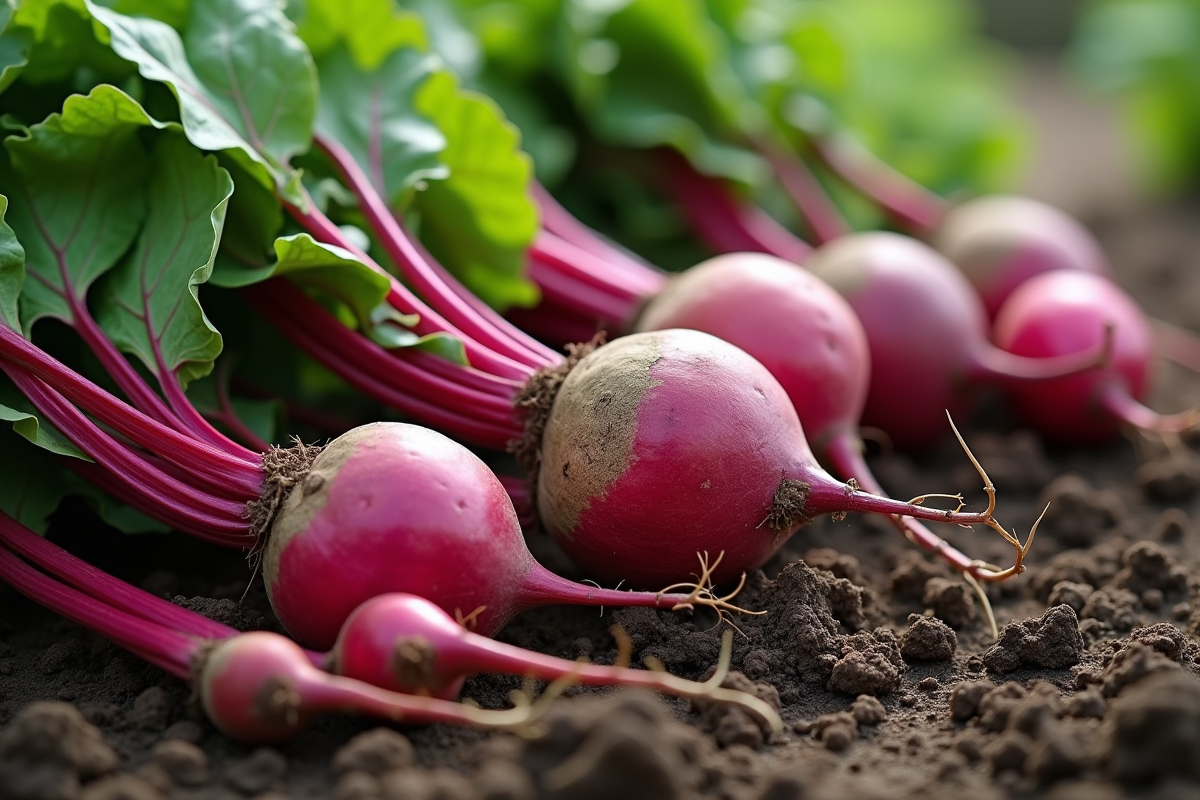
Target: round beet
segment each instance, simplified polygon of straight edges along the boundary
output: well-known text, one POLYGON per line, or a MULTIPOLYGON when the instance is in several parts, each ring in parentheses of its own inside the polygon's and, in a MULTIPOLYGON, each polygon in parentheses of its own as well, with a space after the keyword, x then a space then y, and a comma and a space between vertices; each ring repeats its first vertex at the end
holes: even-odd
POLYGON ((866 511, 966 523, 992 521, 986 514, 953 515, 864 493, 834 479, 816 464, 788 395, 765 367, 739 348, 700 331, 674 329, 628 335, 585 356, 567 375, 553 403, 542 441, 537 500, 541 522, 575 561, 603 577, 652 587, 694 572, 695 553, 726 554, 712 578, 719 583, 760 565, 803 523, 820 514, 845 511, 866 511))
POLYGON ((987 316, 980 301, 962 274, 940 254, 914 239, 883 231, 846 236, 814 251, 806 266, 845 297, 863 325, 870 348, 871 380, 862 422, 884 430, 900 449, 926 448, 947 433, 946 412, 958 419, 969 414, 978 384, 990 382, 1011 386, 1026 381, 1035 381, 1094 368, 1103 357, 1103 342, 1095 350, 1061 358, 1027 359, 1002 351, 989 342, 987 316))
POLYGON ((1075 270, 1103 274, 1110 272, 1106 258, 1092 235, 1074 218, 1045 203, 1019 196, 986 196, 966 202, 949 210, 938 229, 934 241, 936 248, 962 270, 981 298, 990 317, 994 318, 1009 295, 1026 280, 1045 272, 1060 270, 1075 270))
POLYGON ((738 253, 715 257, 677 275, 647 304, 636 325, 638 331, 685 328, 706 332, 735 345, 752 355, 776 378, 790 398, 811 445, 820 453, 833 436, 856 429, 866 398, 871 362, 866 336, 852 308, 833 289, 800 266, 766 254, 738 253))
POLYGON ((379 594, 401 591, 427 597, 487 635, 497 632, 514 614, 531 606, 554 603, 673 606, 685 596, 609 591, 574 583, 548 572, 529 554, 514 510, 502 484, 476 455, 443 435, 421 427, 398 423, 374 423, 356 429, 331 442, 317 457, 306 476, 291 490, 276 518, 263 554, 263 570, 268 595, 281 623, 301 641, 321 649, 331 647, 344 620, 359 604, 379 594))
POLYGON ((1104 276, 1080 271, 1058 271, 1037 276, 1018 288, 999 311, 993 333, 996 343, 1010 352, 1031 357, 1050 357, 1085 351, 1103 340, 1111 328, 1112 348, 1110 360, 1102 369, 1014 389, 1013 398, 1022 417, 1049 439, 1075 443, 1098 442, 1115 436, 1122 424, 1150 430, 1175 431, 1184 429, 1197 421, 1194 413, 1163 417, 1142 405, 1148 391, 1153 342, 1148 322, 1132 298, 1104 276))

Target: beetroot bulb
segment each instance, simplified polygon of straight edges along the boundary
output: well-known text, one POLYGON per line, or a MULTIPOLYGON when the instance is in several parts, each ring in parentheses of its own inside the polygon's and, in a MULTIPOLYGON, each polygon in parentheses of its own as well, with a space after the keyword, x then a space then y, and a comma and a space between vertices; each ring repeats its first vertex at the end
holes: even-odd
POLYGON ((614 628, 623 654, 614 667, 565 660, 504 644, 468 631, 430 602, 410 594, 388 594, 371 599, 355 610, 345 622, 328 662, 340 674, 394 691, 451 699, 457 695, 465 679, 477 673, 500 673, 521 675, 548 680, 566 679, 581 685, 615 685, 645 688, 676 696, 730 702, 742 706, 777 730, 782 726, 773 708, 751 694, 720 688, 727 673, 732 641, 732 629, 725 632, 721 655, 714 677, 702 683, 681 679, 660 670, 631 669, 620 661, 627 661, 629 638, 614 628))
POLYGON ((398 423, 373 423, 353 430, 325 446, 279 509, 263 554, 263 573, 271 605, 288 631, 312 646, 328 649, 349 612, 371 597, 398 590, 429 598, 480 633, 492 636, 518 612, 544 604, 641 605, 670 609, 680 603, 705 601, 688 595, 606 590, 571 582, 544 569, 528 552, 515 511, 502 483, 475 454, 441 434, 425 428, 398 423))
POLYGON ((332 654, 305 651, 282 636, 267 632, 243 633, 113 578, 37 535, 0 511, 0 578, 42 605, 105 636, 139 656, 195 686, 202 706, 213 723, 229 736, 250 743, 282 741, 297 733, 313 715, 325 711, 345 711, 416 723, 442 722, 490 727, 505 726, 527 720, 526 712, 490 712, 452 703, 463 676, 483 671, 533 676, 573 684, 637 686, 679 696, 738 704, 777 730, 782 726, 773 709, 753 696, 721 687, 728 670, 733 631, 727 632, 714 677, 703 683, 683 680, 662 672, 580 664, 505 645, 466 630, 431 601, 408 594, 387 594, 367 601, 348 618, 332 654), (313 668, 342 666, 340 678, 313 668))
MULTIPOLYGON (((267 744, 292 739, 316 714, 332 712, 355 713, 392 721, 425 724, 437 722, 504 729, 530 721, 531 708, 488 711, 442 699, 416 696, 386 690, 354 679, 325 673, 313 665, 311 655, 280 634, 262 631, 241 634, 176 606, 161 616, 159 607, 172 605, 78 562, 51 545, 43 542, 37 563, 53 572, 71 575, 63 582, 32 567, 6 546, 0 544, 0 580, 43 606, 107 638, 164 671, 194 686, 202 709, 217 728, 230 737, 248 744, 267 744), (130 609, 130 599, 145 603, 130 609)), ((6 517, 6 540, 20 524, 6 517)), ((30 531, 21 530, 26 537, 39 538, 30 531)))
POLYGON ((796 529, 819 514, 852 511, 899 514, 954 523, 995 525, 990 512, 970 514, 941 511, 865 493, 835 479, 817 465, 787 393, 764 366, 735 346, 697 330, 673 329, 631 334, 587 354, 565 375, 544 424, 536 496, 540 521, 572 558, 603 578, 628 580, 637 585, 659 585, 673 575, 687 575, 696 552, 724 552, 724 561, 710 575, 717 584, 764 563, 796 529))
POLYGON ((965 279, 944 257, 916 240, 893 233, 873 232, 850 235, 817 249, 807 261, 807 267, 846 298, 865 328, 871 352, 871 382, 862 418, 864 424, 882 429, 898 447, 909 450, 928 447, 945 433, 947 411, 957 419, 971 411, 976 388, 988 383, 1007 388, 1094 369, 1106 356, 1102 327, 1095 348, 1056 357, 1036 358, 1006 352, 989 342, 987 318, 981 303, 965 279))
POLYGON ((1102 369, 1014 388, 1012 398, 1022 418, 1048 438, 1070 443, 1091 443, 1113 438, 1123 426, 1158 432, 1180 432, 1200 422, 1197 409, 1170 416, 1163 416, 1142 405, 1148 391, 1153 349, 1152 330, 1134 300, 1107 278, 1090 272, 1060 271, 1042 274, 1021 285, 1000 309, 992 334, 997 345, 1013 353, 1033 358, 1056 357, 1095 349, 1107 325, 1113 332, 1112 357, 1102 369))
MULTIPOLYGON (((779 382, 788 395, 815 452, 842 478, 854 478, 867 493, 884 494, 862 457, 862 443, 858 434, 858 421, 866 401, 870 379, 870 353, 866 333, 850 305, 827 284, 799 266, 763 253, 735 253, 714 258, 677 275, 646 305, 636 324, 639 331, 678 327, 703 331, 739 346, 758 359, 779 382)), ((894 516, 893 523, 914 543, 942 557, 960 571, 984 581, 1001 580, 1022 571, 1019 562, 1025 550, 1017 549, 1018 564, 1008 571, 990 567, 961 554, 914 519, 894 516)))
POLYGON ((949 209, 933 235, 933 245, 963 272, 983 301, 989 317, 993 319, 1010 294, 1025 281, 1045 272, 1060 270, 1075 270, 1107 275, 1111 272, 1106 257, 1092 235, 1076 220, 1053 206, 1025 197, 997 195, 970 200, 949 209))

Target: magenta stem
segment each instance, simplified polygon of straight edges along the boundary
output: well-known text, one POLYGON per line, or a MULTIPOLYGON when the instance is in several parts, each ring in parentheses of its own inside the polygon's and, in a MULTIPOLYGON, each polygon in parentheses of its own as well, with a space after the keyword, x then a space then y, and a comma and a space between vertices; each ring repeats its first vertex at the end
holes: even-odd
MULTIPOLYGON (((605 292, 617 300, 632 304, 644 301, 646 297, 662 287, 664 280, 655 281, 653 286, 648 289, 633 286, 624 273, 613 267, 606 260, 544 230, 537 238, 530 250, 531 258, 556 269, 580 282, 605 292)), ((657 273, 649 273, 657 278, 657 273)))
POLYGON ((261 484, 261 471, 259 463, 237 458, 170 428, 129 406, 98 386, 51 357, 8 327, 0 324, 0 361, 8 362, 36 376, 72 402, 86 410, 102 422, 146 449, 159 454, 168 461, 215 486, 222 486, 238 496, 257 493, 261 484))
POLYGON ((1182 433, 1200 425, 1200 406, 1170 415, 1164 415, 1154 411, 1133 398, 1124 383, 1114 380, 1104 387, 1099 396, 1100 405, 1124 424, 1145 431, 1173 434, 1182 433))
MULTIPOLYGON (((861 442, 858 437, 848 432, 843 432, 833 436, 825 450, 826 456, 840 477, 844 479, 854 478, 863 490, 871 494, 887 496, 862 457, 861 442)), ((980 570, 973 560, 953 547, 922 524, 910 517, 890 515, 891 522, 910 542, 944 560, 958 571, 975 573, 980 570)))
POLYGON ((810 517, 837 512, 874 513, 890 515, 909 516, 926 520, 962 525, 987 524, 990 518, 983 513, 957 512, 937 509, 901 501, 859 490, 854 490, 814 465, 797 478, 809 486, 807 509, 810 517))
POLYGON ((92 597, 124 612, 136 615, 194 637, 212 639, 226 638, 238 634, 236 630, 123 582, 92 566, 39 536, 0 510, 0 543, 92 597))
POLYGON ((968 380, 999 383, 1005 385, 1050 380, 1069 376, 1100 368, 1104 363, 1112 347, 1106 342, 1084 351, 1056 356, 1042 357, 1030 357, 1013 354, 982 339, 974 351, 973 362, 967 369, 968 380))
POLYGON ((203 641, 111 607, 75 589, 69 587, 37 571, 4 547, 0 547, 0 578, 40 605, 133 651, 178 678, 190 680, 192 663, 203 645, 203 641))
POLYGON ((441 428, 476 444, 503 450, 511 440, 519 437, 521 430, 515 409, 509 408, 506 420, 490 422, 479 418, 479 412, 468 404, 463 408, 449 407, 444 401, 421 399, 413 395, 415 388, 431 376, 406 364, 401 356, 393 356, 378 346, 346 328, 334 319, 313 324, 319 314, 327 313, 313 302, 312 313, 296 314, 293 309, 285 310, 266 292, 278 292, 280 287, 252 287, 243 290, 253 306, 287 338, 351 385, 375 399, 427 424, 441 428), (411 376, 412 383, 404 383, 411 376))
POLYGON ((386 302, 402 314, 415 314, 418 320, 413 329, 417 334, 445 333, 459 339, 466 350, 468 359, 475 368, 505 378, 521 381, 528 379, 533 369, 524 364, 505 357, 485 347, 459 330, 418 298, 407 288, 363 251, 347 239, 332 221, 318 211, 309 198, 304 209, 283 201, 284 208, 318 241, 341 247, 372 269, 388 278, 390 287, 386 302))
POLYGON ((794 204, 818 245, 826 243, 849 233, 852 229, 821 184, 817 177, 802 159, 794 155, 786 155, 771 143, 760 142, 757 146, 760 153, 767 159, 780 183, 794 204))
POLYGON ((730 187, 722 180, 701 175, 680 155, 671 151, 664 151, 663 161, 667 171, 668 184, 690 225, 700 239, 718 253, 743 252, 762 252, 800 264, 811 251, 811 247, 759 209, 744 205, 736 199, 730 187))
POLYGON ((675 593, 661 594, 650 592, 626 591, 599 588, 574 582, 553 573, 534 561, 533 566, 522 579, 517 595, 517 612, 545 605, 566 604, 591 606, 648 607, 669 610, 686 601, 689 596, 675 593))
POLYGON ((884 209, 895 221, 919 236, 924 236, 935 230, 940 224, 947 208, 945 201, 924 187, 900 173, 862 147, 827 136, 812 137, 811 142, 819 159, 844 181, 884 209))
POLYGON ((534 254, 530 263, 530 276, 539 286, 543 295, 543 302, 548 302, 594 321, 599 320, 624 328, 630 323, 638 304, 614 297, 606 291, 581 281, 542 254, 534 254))
POLYGON ((313 142, 333 163, 359 201, 360 208, 384 249, 408 282, 456 327, 481 344, 510 359, 535 368, 559 362, 557 356, 497 316, 497 324, 491 324, 461 298, 469 292, 447 274, 439 276, 409 239, 351 155, 338 142, 316 135, 313 142))
POLYGON ((224 541, 240 533, 245 538, 246 524, 243 518, 248 500, 238 502, 215 497, 157 469, 139 455, 108 435, 56 392, 37 379, 9 368, 7 374, 40 412, 70 440, 116 479, 152 502, 155 509, 168 509, 174 512, 174 519, 185 519, 188 523, 185 529, 203 536, 217 535, 224 541))

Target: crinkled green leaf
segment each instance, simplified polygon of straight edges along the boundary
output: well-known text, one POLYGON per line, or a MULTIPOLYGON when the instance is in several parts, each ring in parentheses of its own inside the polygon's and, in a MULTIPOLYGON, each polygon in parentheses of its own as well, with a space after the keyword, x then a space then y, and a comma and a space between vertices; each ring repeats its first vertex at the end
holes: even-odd
POLYGON ((408 329, 417 323, 414 315, 399 315, 389 306, 383 305, 378 308, 374 318, 374 323, 369 330, 369 337, 377 344, 388 349, 415 348, 430 352, 452 362, 465 366, 470 366, 465 348, 460 340, 446 333, 438 333, 419 335, 408 329))
POLYGON ((209 373, 223 343, 220 335, 209 322, 199 302, 199 286, 210 278, 233 182, 214 156, 201 154, 180 135, 161 136, 155 146, 146 190, 148 210, 145 223, 132 252, 96 289, 97 320, 116 347, 139 358, 161 381, 174 372, 182 386, 209 373))
POLYGON ((112 9, 117 12, 128 16, 153 18, 168 24, 177 29, 183 29, 187 23, 189 11, 189 0, 96 0, 99 4, 112 9))
POLYGON ((25 439, 43 449, 56 454, 91 461, 88 457, 53 427, 42 422, 35 413, 23 411, 0 403, 0 421, 10 423, 12 430, 25 439))
POLYGON ((61 112, 30 128, 27 134, 6 138, 7 159, 0 160, 0 177, 9 193, 8 222, 18 233, 24 247, 27 276, 21 298, 21 323, 26 332, 40 317, 51 316, 70 322, 94 281, 114 267, 132 243, 145 216, 145 184, 148 162, 136 132, 153 122, 133 99, 111 86, 98 86, 89 96, 71 96, 61 112))
POLYGON ((340 45, 346 45, 361 70, 371 71, 383 64, 396 50, 410 48, 424 50, 427 44, 424 26, 416 15, 397 9, 393 0, 304 0, 303 3, 289 3, 289 15, 298 20, 297 32, 307 45, 314 59, 321 59, 340 45))
MULTIPOLYGON (((113 51, 136 64, 143 78, 168 84, 178 97, 183 127, 190 141, 204 151, 227 151, 257 180, 286 194, 297 180, 287 163, 293 155, 308 149, 317 99, 316 75, 309 53, 275 0, 193 0, 183 38, 170 26, 158 20, 125 16, 89 1, 88 8, 109 35, 113 51)), ((303 202, 301 197, 291 194, 292 201, 303 202)))
POLYGON ((566 83, 597 136, 610 143, 641 148, 670 145, 685 154, 702 172, 757 185, 768 177, 762 160, 732 142, 755 125, 754 109, 732 69, 720 31, 696 0, 634 0, 609 3, 568 2, 563 17, 567 29, 561 65, 566 83))
POLYGON ((524 277, 526 250, 538 231, 537 209, 529 192, 533 163, 520 148, 520 132, 505 119, 495 103, 481 94, 462 89, 452 74, 439 71, 424 83, 416 98, 416 109, 434 122, 446 137, 447 145, 439 158, 450 170, 448 179, 432 182, 414 198, 421 219, 421 237, 432 253, 488 304, 498 308, 536 303, 538 290, 524 277))
MULTIPOLYGON (((322 90, 317 129, 346 148, 365 171, 375 188, 397 209, 406 206, 415 188, 421 237, 432 252, 482 299, 497 307, 533 304, 539 295, 524 277, 525 251, 537 231, 536 210, 527 189, 532 175, 529 159, 519 148, 519 133, 504 118, 496 104, 482 96, 462 89, 439 57, 421 52, 422 34, 381 55, 376 48, 365 52, 352 33, 342 31, 341 42, 328 38, 337 26, 325 25, 320 42, 310 42, 317 53, 322 90)), ((363 8, 389 5, 385 0, 360 0, 363 8)), ((319 2, 306 10, 310 16, 329 6, 319 2)), ((378 12, 364 15, 370 19, 386 16, 378 12)), ((302 31, 313 30, 307 19, 302 31)), ((419 26, 410 16, 407 24, 419 26)))
POLYGON ((4 91, 17 79, 28 62, 30 48, 32 41, 31 32, 15 24, 16 0, 3 0, 0 4, 0 92, 4 91))
POLYGON ((274 244, 275 262, 250 267, 220 258, 211 280, 215 285, 232 288, 250 285, 275 277, 286 276, 299 284, 340 302, 351 310, 364 330, 372 326, 371 314, 385 300, 390 288, 389 279, 366 265, 342 248, 317 242, 307 233, 278 237, 274 244))
POLYGON ((19 298, 25 279, 25 257, 24 250, 12 229, 4 219, 8 208, 8 198, 0 194, 0 323, 20 333, 22 329, 19 316, 19 298))
MULTIPOLYGON (((391 202, 396 203, 422 181, 448 178, 451 170, 438 158, 447 145, 446 137, 438 127, 415 110, 415 97, 422 84, 443 67, 439 57, 411 48, 396 49, 375 69, 362 69, 345 43, 331 48, 318 63, 322 91, 317 123, 318 130, 346 148, 364 169, 377 191, 391 202)), ((470 225, 472 221, 463 219, 461 225, 470 225)))
POLYGON ((81 69, 94 80, 119 80, 130 72, 128 64, 97 38, 84 0, 22 0, 13 18, 16 33, 26 42, 28 50, 28 64, 21 73, 26 83, 37 84, 67 81, 80 76, 81 69))

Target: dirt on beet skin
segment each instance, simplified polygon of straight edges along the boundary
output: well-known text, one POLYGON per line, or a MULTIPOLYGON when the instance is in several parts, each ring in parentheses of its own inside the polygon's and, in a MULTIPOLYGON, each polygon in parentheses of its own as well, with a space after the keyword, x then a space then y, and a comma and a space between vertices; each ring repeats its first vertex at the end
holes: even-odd
MULTIPOLYGON (((213 730, 182 683, 0 586, 0 798, 10 800, 116 800, 225 798, 375 800, 806 800, 896 797, 1077 800, 1200 797, 1200 534, 1194 525, 1200 506, 1200 438, 1168 443, 1140 436, 1089 449, 1053 449, 1019 426, 993 398, 963 430, 1000 491, 999 518, 1023 535, 1046 503, 1050 504, 1023 576, 988 589, 1002 629, 994 641, 973 592, 951 570, 905 543, 883 519, 822 519, 803 529, 765 569, 750 575, 737 603, 765 615, 735 615, 733 670, 725 684, 752 692, 779 709, 786 728, 771 734, 740 710, 625 691, 573 688, 529 731, 490 734, 441 726, 395 728, 338 716, 322 717, 291 743, 269 748, 239 746, 213 730)), ((130 537, 105 529, 83 504, 68 502, 54 518, 50 538, 98 567, 238 629, 278 628, 259 580, 250 583, 244 558, 177 535, 130 537)), ((1099 233, 1123 283, 1153 316, 1200 330, 1200 235, 1196 205, 1096 204, 1093 190, 1077 211, 1099 233)), ((635 660, 654 657, 676 674, 698 679, 712 673, 724 624, 708 611, 674 614, 644 609, 547 608, 524 614, 500 634, 502 640, 558 656, 610 663, 618 656, 609 626, 619 624, 633 641, 635 660)), ((977 507, 984 501, 975 472, 953 443, 945 440, 918 457, 875 453, 870 462, 886 488, 898 497, 961 489, 977 507)), ((1200 399, 1200 378, 1165 366, 1155 385, 1153 405, 1173 412, 1200 399)), ((939 532, 970 555, 1005 565, 1012 549, 992 533, 939 527, 939 532)), ((517 677, 476 677, 463 694, 486 707, 504 707, 523 681, 517 677)), ((572 578, 583 578, 542 535, 530 542, 541 560, 572 578)))

